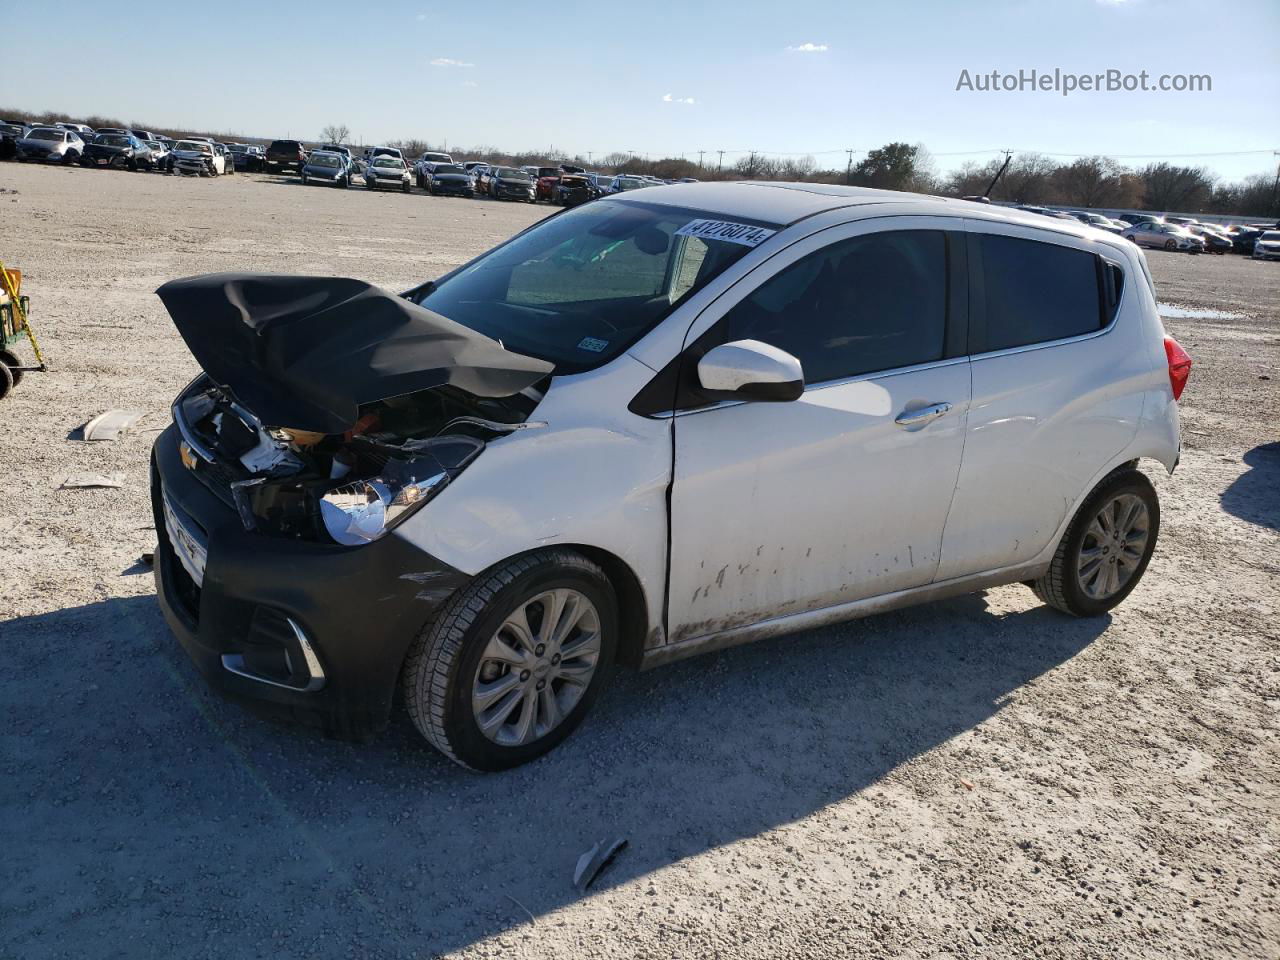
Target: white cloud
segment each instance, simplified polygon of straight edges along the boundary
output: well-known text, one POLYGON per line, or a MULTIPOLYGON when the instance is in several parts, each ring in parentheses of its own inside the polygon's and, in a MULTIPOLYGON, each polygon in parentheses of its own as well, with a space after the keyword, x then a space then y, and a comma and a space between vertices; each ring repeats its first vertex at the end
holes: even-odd
POLYGON ((452 67, 469 68, 474 66, 474 63, 465 62, 454 59, 441 57, 430 60, 430 64, 434 66, 445 67, 452 67))
POLYGON ((466 80, 468 81, 463 81, 461 85, 464 87, 476 87, 479 85, 474 81, 466 80))
POLYGON ((676 97, 669 93, 662 97, 663 102, 684 104, 689 105, 694 105, 696 102, 693 97, 676 97))
POLYGON ((788 52, 805 53, 818 53, 827 52, 829 48, 826 43, 817 43, 808 42, 795 46, 789 46, 786 48, 788 52))
POLYGON ((427 20, 427 15, 425 13, 421 13, 416 16, 416 20, 420 22, 427 20))

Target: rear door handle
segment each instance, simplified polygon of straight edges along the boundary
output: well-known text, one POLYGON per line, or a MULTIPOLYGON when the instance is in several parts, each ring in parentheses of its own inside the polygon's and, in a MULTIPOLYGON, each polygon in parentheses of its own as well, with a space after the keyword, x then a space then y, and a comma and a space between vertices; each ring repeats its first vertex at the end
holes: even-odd
POLYGON ((939 402, 901 413, 895 418, 895 422, 901 427, 914 427, 924 425, 944 415, 952 409, 952 404, 948 402, 939 402))

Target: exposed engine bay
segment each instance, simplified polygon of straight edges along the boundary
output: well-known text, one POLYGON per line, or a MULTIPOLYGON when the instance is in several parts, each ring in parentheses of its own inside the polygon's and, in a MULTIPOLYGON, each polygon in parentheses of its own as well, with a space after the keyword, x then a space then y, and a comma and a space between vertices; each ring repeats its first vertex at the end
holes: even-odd
POLYGON ((228 391, 202 376, 176 400, 173 413, 183 435, 183 455, 205 483, 234 504, 246 528, 271 535, 350 545, 367 543, 381 535, 444 488, 496 437, 540 425, 527 420, 543 395, 538 385, 502 398, 477 397, 448 384, 363 405, 353 426, 339 435, 263 424, 228 391))

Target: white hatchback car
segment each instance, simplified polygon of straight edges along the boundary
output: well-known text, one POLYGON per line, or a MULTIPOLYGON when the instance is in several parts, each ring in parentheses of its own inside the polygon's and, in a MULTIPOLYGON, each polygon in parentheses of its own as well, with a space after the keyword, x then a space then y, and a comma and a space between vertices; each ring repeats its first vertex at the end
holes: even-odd
POLYGON ((1118 237, 1074 222, 923 196, 817 185, 721 183, 652 188, 600 200, 546 219, 445 277, 397 296, 352 279, 225 274, 170 282, 158 291, 205 373, 182 392, 152 454, 158 594, 169 625, 215 685, 346 735, 364 735, 386 724, 398 687, 420 732, 457 763, 491 771, 526 762, 573 731, 618 663, 648 667, 718 648, 1007 583, 1025 582, 1050 606, 1081 617, 1105 613, 1136 587, 1156 546, 1160 504, 1137 463, 1148 458, 1172 472, 1180 455, 1177 404, 1191 360, 1163 330, 1143 253, 1118 237))

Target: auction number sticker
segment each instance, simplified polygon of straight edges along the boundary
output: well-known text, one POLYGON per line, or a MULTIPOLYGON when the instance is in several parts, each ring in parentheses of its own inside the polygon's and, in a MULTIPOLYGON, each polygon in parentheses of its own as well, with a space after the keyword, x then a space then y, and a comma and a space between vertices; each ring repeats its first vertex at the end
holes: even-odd
POLYGON ((752 225, 733 222, 704 219, 699 219, 690 222, 674 232, 678 236, 696 237, 705 240, 719 240, 754 247, 771 237, 777 231, 752 225))

